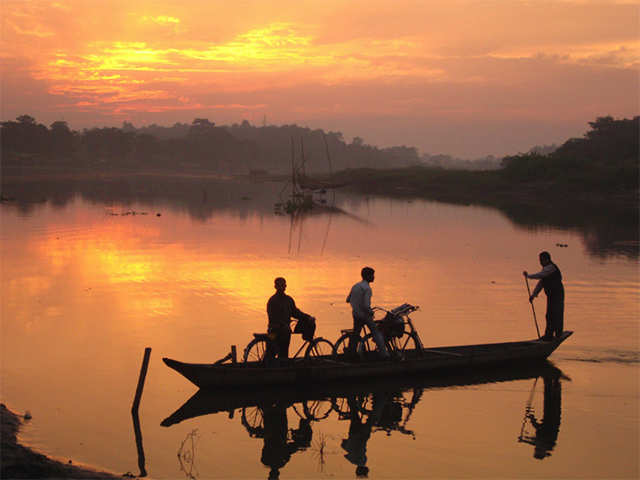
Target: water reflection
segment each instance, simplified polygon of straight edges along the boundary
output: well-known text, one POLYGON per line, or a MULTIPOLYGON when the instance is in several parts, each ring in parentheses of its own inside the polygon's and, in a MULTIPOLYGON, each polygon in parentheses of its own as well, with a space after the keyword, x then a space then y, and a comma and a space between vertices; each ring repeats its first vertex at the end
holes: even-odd
POLYGON ((388 437, 394 431, 410 436, 415 440, 415 433, 406 427, 413 411, 422 397, 424 387, 414 387, 405 391, 396 391, 376 390, 365 396, 351 396, 341 399, 348 407, 347 412, 342 412, 341 416, 349 421, 349 427, 347 437, 341 441, 341 447, 346 453, 343 457, 355 466, 355 473, 357 477, 368 476, 369 470, 367 463, 367 443, 372 434, 378 431, 384 431, 388 437))
POLYGON ((290 406, 287 401, 277 401, 273 403, 260 406, 263 422, 261 434, 254 434, 262 437, 264 442, 260 461, 266 466, 270 468, 269 479, 279 478, 279 470, 286 465, 293 454, 299 450, 304 450, 311 445, 312 431, 309 419, 301 418, 297 429, 289 429, 286 410, 290 406))
POLYGON ((544 386, 544 398, 542 418, 540 419, 536 417, 535 409, 531 405, 531 400, 537 384, 538 378, 535 380, 529 401, 525 410, 525 415, 520 435, 517 441, 529 444, 534 446, 534 458, 542 460, 550 455, 557 442, 561 419, 561 377, 566 379, 559 370, 552 370, 543 376, 544 386))
POLYGON ((145 455, 144 450, 142 437, 142 433, 140 423, 138 410, 136 408, 132 413, 133 426, 136 446, 138 458, 138 465, 140 473, 139 473, 138 477, 145 477, 147 476, 145 455))
MULTIPOLYGON (((541 458, 547 457, 556 445, 559 431, 561 406, 561 379, 568 379, 550 361, 539 365, 512 369, 489 370, 471 375, 461 375, 427 379, 413 377, 379 380, 372 382, 318 385, 298 389, 291 387, 275 387, 256 390, 199 391, 160 424, 166 428, 186 420, 205 415, 227 412, 232 420, 236 410, 240 411, 241 423, 249 437, 263 440, 260 462, 269 468, 268 479, 276 479, 295 453, 309 449, 313 443, 313 424, 335 415, 338 420, 347 424, 340 444, 343 456, 354 468, 356 477, 369 475, 367 447, 369 441, 376 432, 388 437, 395 433, 413 438, 427 433, 414 430, 410 423, 412 415, 429 389, 434 389, 531 379, 535 380, 525 411, 525 416, 518 441, 534 445, 534 457, 541 458), (535 388, 541 376, 544 382, 544 412, 541 420, 537 419, 532 402, 535 388), (288 413, 297 419, 297 424, 290 428, 288 413)), ((315 443, 321 466, 324 454, 324 438, 315 443)), ((193 478, 194 465, 187 477, 193 478)))
MULTIPOLYGON (((126 205, 137 203, 156 209, 169 208, 175 211, 188 213, 194 220, 205 221, 222 211, 243 218, 253 215, 272 215, 274 204, 282 187, 280 183, 223 179, 212 176, 185 176, 133 175, 115 176, 104 175, 58 178, 39 178, 35 181, 27 179, 12 178, 10 184, 3 182, 2 189, 9 197, 17 199, 4 204, 16 206, 25 215, 47 202, 56 207, 63 207, 79 195, 89 202, 109 205, 115 202, 126 205)), ((619 255, 630 258, 638 258, 640 234, 639 229, 638 206, 614 203, 587 208, 583 202, 574 202, 569 197, 565 203, 548 205, 542 204, 531 205, 514 202, 500 202, 492 205, 478 199, 478 205, 487 205, 500 211, 516 226, 528 229, 556 228, 580 234, 590 255, 600 257, 619 255)), ((338 198, 331 203, 336 209, 328 209, 323 213, 328 214, 328 230, 331 224, 331 215, 365 207, 369 197, 339 192, 338 198)), ((289 252, 299 251, 303 227, 303 215, 292 218, 289 252), (296 242, 294 230, 300 236, 296 242)))
POLYGON ((182 442, 178 451, 178 459, 181 473, 182 471, 188 480, 194 480, 198 478, 199 474, 196 467, 196 447, 198 436, 198 430, 196 429, 188 434, 182 442))

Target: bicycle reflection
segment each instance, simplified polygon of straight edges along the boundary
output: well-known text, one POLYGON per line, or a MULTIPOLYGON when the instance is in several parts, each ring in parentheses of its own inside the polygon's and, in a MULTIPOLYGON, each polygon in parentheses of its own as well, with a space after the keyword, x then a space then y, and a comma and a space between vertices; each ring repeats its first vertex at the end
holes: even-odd
POLYGON ((264 443, 261 455, 261 461, 265 466, 270 467, 269 479, 279 478, 279 470, 287 464, 293 454, 298 451, 305 450, 311 445, 312 438, 311 419, 300 415, 298 429, 288 429, 287 409, 293 405, 281 401, 268 404, 254 407, 246 407, 242 409, 241 421, 251 437, 264 439, 264 443))
MULTIPOLYGON (((264 444, 261 456, 261 463, 270 468, 269 479, 279 478, 279 472, 288 462, 293 454, 311 447, 313 436, 312 423, 328 418, 332 413, 338 414, 338 420, 349 420, 348 437, 342 440, 341 446, 347 453, 343 456, 356 466, 356 475, 365 476, 368 472, 366 465, 366 446, 371 434, 377 431, 384 431, 389 436, 393 430, 415 437, 414 433, 405 427, 422 394, 422 389, 415 389, 407 401, 403 392, 376 392, 366 395, 357 395, 289 404, 281 401, 250 407, 244 407, 242 411, 241 422, 251 437, 264 439, 264 444), (298 428, 289 428, 287 412, 290 408, 297 417, 298 428)), ((324 454, 323 443, 319 441, 318 452, 320 463, 324 464, 324 454)))

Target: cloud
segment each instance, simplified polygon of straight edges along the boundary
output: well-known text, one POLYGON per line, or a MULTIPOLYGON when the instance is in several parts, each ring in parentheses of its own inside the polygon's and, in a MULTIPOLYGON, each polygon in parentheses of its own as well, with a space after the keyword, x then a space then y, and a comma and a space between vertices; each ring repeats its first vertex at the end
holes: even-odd
POLYGON ((179 18, 178 18, 165 15, 153 16, 155 17, 147 16, 143 16, 142 19, 143 22, 152 22, 161 25, 173 25, 181 23, 179 18))
POLYGON ((185 4, 172 0, 32 2, 5 0, 4 35, 0 55, 3 62, 3 116, 25 113, 54 120, 55 114, 90 122, 120 122, 124 117, 173 123, 211 114, 217 122, 267 114, 272 121, 310 123, 318 127, 341 126, 373 142, 414 144, 432 152, 434 142, 446 152, 470 155, 472 144, 479 152, 502 151, 512 147, 515 141, 499 140, 487 130, 484 138, 471 131, 447 135, 445 125, 471 127, 525 125, 549 134, 544 122, 555 126, 558 132, 583 124, 599 114, 625 115, 638 114, 637 67, 640 62, 640 43, 637 37, 638 11, 634 3, 610 1, 513 0, 385 1, 297 1, 216 3, 194 0, 185 4))

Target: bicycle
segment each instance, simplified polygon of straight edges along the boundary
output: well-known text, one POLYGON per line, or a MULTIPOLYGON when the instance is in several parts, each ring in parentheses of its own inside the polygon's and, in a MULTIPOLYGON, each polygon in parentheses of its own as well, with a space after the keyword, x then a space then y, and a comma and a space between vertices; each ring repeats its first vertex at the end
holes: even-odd
MULTIPOLYGON (((318 422, 326 419, 333 410, 330 403, 324 400, 307 400, 297 403, 285 403, 285 410, 291 408, 303 424, 311 425, 312 422, 318 422)), ((260 405, 242 407, 241 416, 241 423, 248 432, 250 437, 260 438, 264 438, 264 406, 260 405)), ((295 435, 296 430, 290 429, 290 432, 295 435)))
MULTIPOLYGON (((261 363, 265 361, 268 349, 273 352, 277 348, 273 340, 270 338, 268 333, 253 333, 254 339, 250 341, 245 348, 243 356, 243 362, 248 362, 253 361, 261 363)), ((304 350, 304 359, 308 360, 313 358, 332 355, 333 351, 333 345, 330 341, 320 337, 316 337, 311 340, 305 340, 301 346, 291 358, 292 360, 298 358, 299 354, 304 350)))
MULTIPOLYGON (((388 437, 392 431, 397 431, 403 434, 412 436, 415 440, 415 435, 414 431, 406 428, 409 421, 415 408, 420 401, 423 393, 423 388, 415 387, 403 391, 393 392, 385 392, 382 394, 385 398, 385 404, 379 420, 375 423, 375 427, 372 432, 379 431, 385 431, 388 437), (406 414, 402 413, 406 410, 406 414)), ((372 392, 357 407, 362 415, 370 415, 374 413, 374 399, 376 392, 372 392)))
MULTIPOLYGON (((387 349, 392 356, 402 359, 406 350, 414 350, 422 354, 423 345, 409 315, 420 308, 406 303, 389 310, 379 307, 373 307, 373 311, 382 311, 386 313, 383 319, 375 321, 376 326, 383 336, 387 349)), ((366 356, 368 352, 375 351, 376 345, 370 328, 365 324, 362 328, 370 331, 362 337, 355 335, 353 329, 340 330, 342 334, 334 344, 333 353, 334 357, 349 355, 354 353, 359 358, 366 356), (354 349, 349 347, 351 340, 357 342, 354 349)))

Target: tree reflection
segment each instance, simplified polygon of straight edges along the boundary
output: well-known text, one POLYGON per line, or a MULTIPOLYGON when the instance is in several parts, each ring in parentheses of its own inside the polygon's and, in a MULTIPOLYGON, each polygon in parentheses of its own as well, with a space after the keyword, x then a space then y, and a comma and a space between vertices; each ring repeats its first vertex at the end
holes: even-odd
MULTIPOLYGON (((58 177, 40 176, 32 179, 27 172, 21 177, 12 177, 10 185, 6 179, 2 179, 3 204, 14 206, 25 215, 47 202, 61 208, 79 196, 89 202, 110 205, 116 202, 126 205, 137 203, 153 209, 166 208, 181 212, 186 211, 194 220, 205 221, 222 212, 242 218, 252 215, 272 215, 274 202, 281 188, 281 183, 267 181, 233 180, 212 176, 168 176, 148 174, 114 175, 86 175, 58 177)), ((516 226, 527 229, 556 228, 580 234, 588 253, 593 256, 621 255, 630 258, 636 258, 640 255, 639 213, 638 206, 615 203, 609 205, 597 204, 591 205, 568 198, 565 202, 552 202, 548 204, 531 204, 501 201, 487 205, 500 211, 516 226)), ((330 206, 305 212, 311 215, 327 215, 329 230, 332 215, 350 215, 339 207, 343 202, 331 200, 330 206)), ((303 215, 292 217, 290 251, 300 248, 303 215), (296 229, 298 238, 296 246, 293 236, 296 229)), ((364 195, 349 196, 349 205, 357 208, 369 198, 364 195)), ((322 251, 327 238, 322 241, 322 251)))

